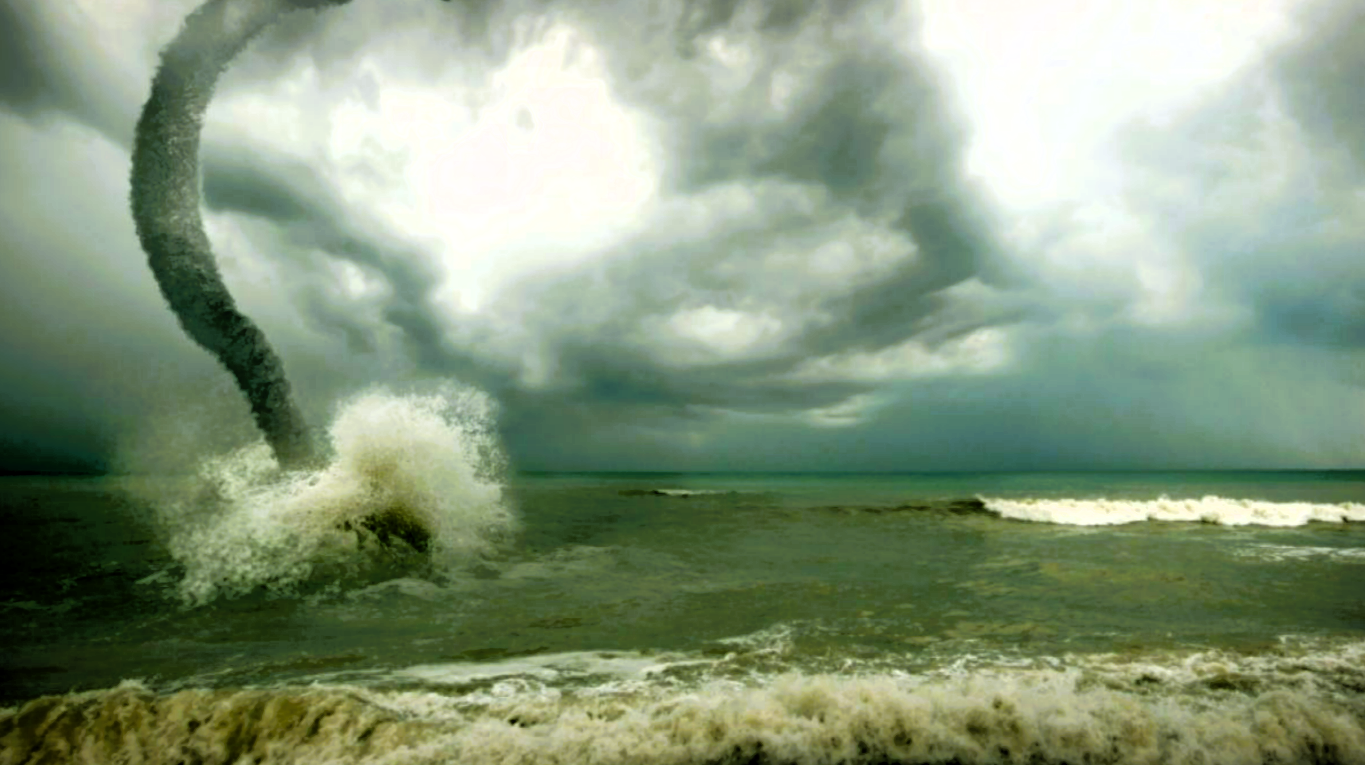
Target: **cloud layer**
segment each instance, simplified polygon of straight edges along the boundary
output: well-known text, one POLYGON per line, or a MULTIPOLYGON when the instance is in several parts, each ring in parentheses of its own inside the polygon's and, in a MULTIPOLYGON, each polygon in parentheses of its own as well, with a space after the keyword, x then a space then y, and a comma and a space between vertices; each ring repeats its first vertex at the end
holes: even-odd
MULTIPOLYGON (((1308 3, 1285 12, 1286 32, 1233 69, 1156 110, 1133 109, 1108 134, 1087 136, 1085 159, 1056 155, 1033 203, 1001 195, 972 159, 983 135, 1008 135, 964 89, 965 75, 924 40, 943 6, 883 2, 529 3, 354 2, 334 11, 292 14, 245 52, 227 73, 206 118, 203 182, 206 225, 229 287, 277 345, 314 422, 365 385, 454 378, 487 390, 500 402, 503 436, 517 467, 561 469, 1005 469, 1269 466, 1358 468, 1365 459, 1365 134, 1353 85, 1365 74, 1360 13, 1348 3, 1308 3)), ((0 243, 19 276, 0 286, 7 382, 0 427, 10 467, 130 465, 128 443, 168 438, 159 422, 245 419, 237 405, 195 403, 213 365, 173 332, 125 219, 127 142, 142 90, 102 87, 113 71, 143 82, 190 1, 116 18, 92 4, 70 18, 8 2, 0 16, 13 65, 0 84, 6 202, 0 243)), ((250 433, 205 426, 222 440, 250 433)))

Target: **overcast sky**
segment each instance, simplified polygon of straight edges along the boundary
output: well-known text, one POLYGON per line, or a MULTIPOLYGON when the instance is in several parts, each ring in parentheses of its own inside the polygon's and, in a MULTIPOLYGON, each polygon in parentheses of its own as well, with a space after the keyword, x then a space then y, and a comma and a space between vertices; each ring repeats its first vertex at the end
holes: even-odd
MULTIPOLYGON (((476 1, 356 0, 339 9, 286 16, 232 64, 206 117, 203 154, 206 224, 229 287, 278 348, 310 420, 322 426, 339 401, 371 385, 459 380, 495 398, 504 444, 516 468, 621 470, 808 469, 875 470, 1287 467, 1365 467, 1365 6, 1349 0, 932 0, 476 1)), ((165 455, 228 448, 254 437, 246 405, 212 358, 184 337, 161 299, 134 234, 127 202, 131 135, 158 56, 197 0, 0 0, 0 469, 165 469, 165 455)))

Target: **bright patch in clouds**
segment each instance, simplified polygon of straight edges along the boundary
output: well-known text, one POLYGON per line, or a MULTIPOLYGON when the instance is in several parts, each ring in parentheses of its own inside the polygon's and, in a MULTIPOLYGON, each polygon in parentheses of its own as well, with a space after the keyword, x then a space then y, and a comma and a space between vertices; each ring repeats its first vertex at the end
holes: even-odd
POLYGON ((1007 332, 998 328, 987 328, 975 331, 934 348, 921 340, 914 339, 874 352, 854 352, 810 360, 802 364, 790 375, 791 379, 809 382, 825 381, 886 382, 938 376, 983 374, 1003 370, 1011 358, 1007 332))
POLYGON ((973 134, 968 155, 969 170, 985 179, 997 197, 1014 209, 1103 193, 1109 169, 1104 166, 1107 139, 1122 125, 1138 118, 1164 123, 1292 31, 1288 16, 1296 0, 1043 0, 1019 4, 994 0, 924 0, 924 44, 956 86, 955 97, 969 117, 973 134))
POLYGON ((753 352, 766 341, 770 341, 779 334, 783 326, 781 320, 765 314, 758 314, 706 305, 699 308, 676 312, 667 322, 668 327, 676 336, 692 341, 706 351, 722 357, 730 357, 753 352))
POLYGON ((328 74, 327 80, 346 83, 329 93, 311 60, 289 74, 244 92, 226 94, 213 105, 211 132, 246 136, 303 159, 321 172, 348 203, 373 215, 438 258, 452 278, 434 299, 458 311, 480 310, 490 295, 518 276, 548 267, 565 267, 631 232, 657 192, 656 157, 643 117, 617 104, 607 86, 599 53, 584 43, 571 27, 550 28, 541 41, 519 51, 480 88, 471 84, 455 70, 436 78, 385 64, 386 50, 376 49, 357 59, 348 75, 328 74))
MULTIPOLYGON (((1052 0, 1023 4, 981 0, 925 0, 924 44, 956 87, 953 95, 971 124, 966 163, 1008 214, 1008 239, 1019 257, 1050 289, 1068 298, 1062 314, 1069 327, 1095 331, 1111 318, 1146 326, 1175 325, 1210 317, 1201 278, 1171 229, 1208 201, 1187 195, 1170 218, 1152 218, 1149 210, 1134 209, 1135 198, 1163 192, 1148 183, 1174 180, 1142 178, 1118 143, 1137 126, 1158 131, 1192 109, 1294 31, 1290 19, 1296 0, 1158 0, 1142 3, 1101 0, 1052 0)), ((1257 174, 1274 176, 1274 167, 1257 174)))
POLYGON ((851 427, 863 423, 883 403, 878 396, 870 394, 858 394, 834 405, 812 409, 804 413, 803 418, 808 424, 818 427, 829 428, 851 427))
POLYGON ((629 232, 658 189, 650 142, 639 118, 615 103, 604 81, 598 54, 574 39, 573 30, 558 27, 541 44, 519 53, 493 80, 493 99, 469 129, 444 141, 421 141, 432 153, 414 159, 409 176, 424 199, 421 209, 440 236, 447 263, 459 273, 464 306, 476 310, 482 299, 515 275, 546 267, 562 267, 605 246, 629 232))

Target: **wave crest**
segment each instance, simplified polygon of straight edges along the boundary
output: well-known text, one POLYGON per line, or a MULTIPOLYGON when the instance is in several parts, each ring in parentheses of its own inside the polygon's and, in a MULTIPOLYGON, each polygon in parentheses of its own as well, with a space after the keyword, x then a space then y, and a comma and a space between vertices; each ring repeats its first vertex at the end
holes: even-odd
POLYGON ((202 604, 217 597, 241 595, 259 588, 287 592, 306 579, 349 574, 403 554, 399 545, 377 544, 392 534, 408 540, 405 530, 418 532, 434 564, 458 565, 490 553, 498 541, 516 531, 516 517, 504 502, 501 482, 502 456, 491 430, 492 407, 486 396, 475 392, 450 389, 427 395, 399 395, 383 390, 368 391, 342 404, 328 431, 333 455, 327 466, 314 470, 281 473, 268 445, 261 442, 203 461, 190 494, 160 504, 171 555, 186 569, 178 593, 190 604, 202 604))
MULTIPOLYGON (((0 743, 37 761, 237 762, 540 763, 789 763, 1134 763, 1356 763, 1365 758, 1365 713, 1360 694, 1359 645, 1318 654, 1287 650, 1249 659, 1228 655, 1097 657, 1051 668, 992 667, 961 673, 850 676, 787 674, 752 683, 724 682, 671 686, 664 670, 647 682, 566 690, 536 680, 547 668, 539 663, 479 691, 385 690, 348 685, 232 689, 195 689, 159 694, 134 681, 114 689, 38 699, 0 713, 0 743)), ((649 657, 619 656, 611 674, 638 674, 649 657)))
POLYGON ((1348 522, 1365 522, 1365 504, 1346 502, 1341 503, 1275 502, 1207 496, 1199 499, 1173 499, 1164 496, 1153 500, 1076 499, 1019 499, 981 498, 986 508, 1004 518, 1016 520, 1082 526, 1118 525, 1148 521, 1197 522, 1231 526, 1254 525, 1280 527, 1301 526, 1311 522, 1341 523, 1348 522))

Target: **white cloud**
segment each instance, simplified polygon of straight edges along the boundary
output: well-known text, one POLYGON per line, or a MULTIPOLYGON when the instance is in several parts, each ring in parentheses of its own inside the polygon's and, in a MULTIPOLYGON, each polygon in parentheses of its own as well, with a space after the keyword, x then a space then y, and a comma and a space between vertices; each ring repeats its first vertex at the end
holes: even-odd
POLYGON ((1119 127, 1141 116, 1163 122, 1292 32, 1289 15, 1295 0, 1154 0, 1137 4, 1123 0, 1044 0, 1027 3, 1007 3, 996 0, 924 0, 924 45, 942 63, 973 126, 968 167, 985 178, 996 196, 1012 209, 1025 210, 1063 200, 1082 199, 1097 191, 1107 170, 1106 143, 1119 127))
POLYGON ((381 36, 353 60, 330 63, 348 71, 320 73, 311 58, 299 57, 293 70, 246 88, 224 88, 206 118, 206 141, 254 143, 300 159, 326 178, 347 202, 430 249, 449 273, 449 283, 436 298, 456 312, 484 310, 488 298, 516 277, 544 268, 561 269, 631 232, 658 192, 655 152, 645 118, 618 103, 607 86, 599 55, 569 26, 552 27, 540 41, 521 50, 479 86, 456 68, 433 75, 395 64, 406 53, 381 36))
POLYGON ((730 309, 724 309, 711 305, 705 305, 700 307, 676 312, 666 322, 667 328, 676 336, 690 341, 712 355, 722 358, 732 358, 758 351, 763 344, 770 343, 780 335, 784 324, 778 319, 766 314, 756 314, 730 309))
POLYGON ((1012 357, 1008 331, 1001 328, 983 328, 935 347, 919 339, 912 339, 877 351, 844 353, 808 360, 797 367, 786 377, 807 382, 853 382, 882 383, 951 375, 975 375, 999 372, 1006 368, 1012 357))
POLYGON ((805 411, 802 415, 803 420, 813 426, 825 428, 844 428, 856 426, 864 422, 884 403, 881 397, 871 394, 857 394, 831 406, 815 408, 805 411))

